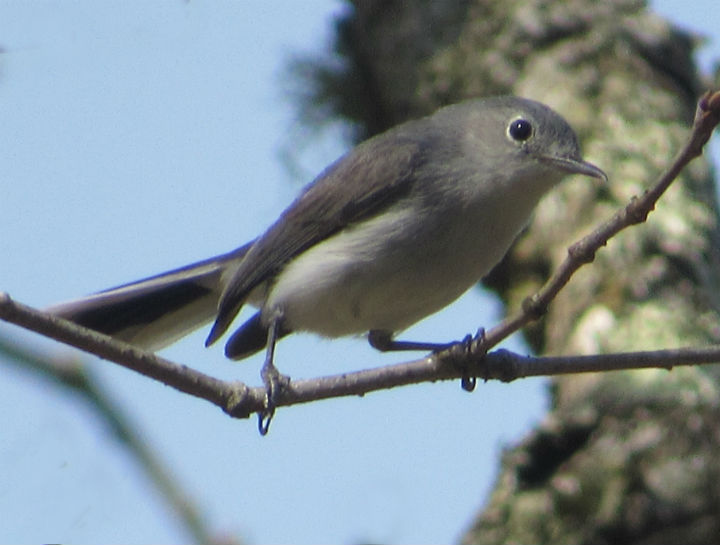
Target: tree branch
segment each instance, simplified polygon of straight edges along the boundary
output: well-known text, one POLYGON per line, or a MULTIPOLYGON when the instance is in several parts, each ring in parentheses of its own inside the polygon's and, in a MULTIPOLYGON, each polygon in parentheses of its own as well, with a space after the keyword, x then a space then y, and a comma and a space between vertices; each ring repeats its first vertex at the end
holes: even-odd
MULTIPOLYGON (((468 371, 486 380, 495 379, 508 382, 518 378, 629 369, 652 368, 670 369, 675 366, 715 363, 720 362, 720 345, 706 348, 693 348, 584 356, 558 357, 529 357, 503 350, 498 350, 486 355, 475 356, 461 362, 451 355, 440 354, 400 364, 319 378, 293 381, 281 391, 276 406, 287 406, 330 398, 363 394, 416 383, 460 379, 468 371)), ((160 357, 57 317, 15 302, 6 294, 0 294, 0 318, 6 321, 66 343, 159 381, 180 391, 206 400, 218 406, 234 418, 246 418, 264 408, 265 391, 264 387, 250 387, 240 382, 225 382, 160 357)))
POLYGON ((182 392, 205 399, 222 408, 232 415, 235 405, 255 407, 250 412, 262 408, 264 394, 239 382, 225 382, 183 365, 174 362, 58 317, 13 301, 7 293, 0 293, 0 318, 9 322, 118 364, 161 382, 182 392))
MULTIPOLYGON (((286 406, 334 397, 358 395, 399 386, 431 381, 457 379, 472 373, 485 379, 513 380, 517 378, 586 372, 657 367, 669 369, 674 366, 703 364, 720 362, 720 347, 694 348, 585 356, 532 358, 501 350, 485 355, 488 349, 543 314, 552 300, 582 265, 592 262, 596 253, 613 236, 627 227, 644 221, 666 189, 689 162, 700 154, 720 120, 720 91, 706 93, 699 101, 692 132, 686 144, 652 188, 630 203, 592 233, 570 247, 567 258, 543 288, 525 301, 522 311, 489 331, 480 342, 467 343, 422 359, 385 367, 313 379, 292 381, 279 394, 276 406, 286 406)), ((225 382, 67 321, 15 302, 6 294, 0 293, 0 318, 121 365, 181 391, 209 401, 235 418, 246 418, 264 408, 265 388, 250 387, 240 382, 225 382)))

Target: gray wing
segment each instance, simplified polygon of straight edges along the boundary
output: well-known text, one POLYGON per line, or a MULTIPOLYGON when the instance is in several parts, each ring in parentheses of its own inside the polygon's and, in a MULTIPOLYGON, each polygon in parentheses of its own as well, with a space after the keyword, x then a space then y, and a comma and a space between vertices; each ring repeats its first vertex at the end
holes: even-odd
POLYGON ((364 142, 331 166, 309 185, 281 216, 252 246, 229 282, 219 302, 217 318, 205 345, 211 345, 226 331, 253 289, 274 276, 290 260, 307 249, 349 225, 393 203, 411 188, 415 171, 424 158, 423 147, 413 139, 405 136, 399 131, 391 131, 364 142), (392 146, 388 148, 388 139, 392 139, 392 146), (348 185, 349 178, 355 181, 348 185))

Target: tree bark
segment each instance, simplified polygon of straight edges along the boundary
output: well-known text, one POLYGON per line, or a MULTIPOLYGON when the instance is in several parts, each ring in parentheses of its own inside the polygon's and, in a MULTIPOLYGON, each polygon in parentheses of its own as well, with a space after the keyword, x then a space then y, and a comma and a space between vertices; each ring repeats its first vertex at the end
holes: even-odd
MULTIPOLYGON (((342 66, 310 63, 313 90, 303 108, 310 119, 336 114, 356 123, 360 138, 448 103, 483 95, 516 94, 546 102, 566 117, 582 139, 585 157, 604 168, 611 178, 607 186, 582 179, 568 180, 542 201, 529 228, 486 281, 512 310, 537 289, 565 256, 567 246, 644 189, 665 166, 686 137, 702 87, 693 61, 691 37, 650 13, 643 2, 629 0, 410 1, 357 0, 337 21, 335 50, 344 60, 342 66)), ((717 366, 663 371, 613 372, 558 379, 552 383, 552 405, 543 422, 520 444, 506 451, 493 493, 463 540, 468 543, 706 544, 720 542, 720 398, 717 366)), ((535 351, 547 354, 584 354, 709 344, 720 340, 720 255, 716 190, 709 166, 703 159, 695 161, 670 189, 646 223, 623 232, 598 253, 595 263, 580 270, 551 306, 547 315, 524 334, 535 351)))

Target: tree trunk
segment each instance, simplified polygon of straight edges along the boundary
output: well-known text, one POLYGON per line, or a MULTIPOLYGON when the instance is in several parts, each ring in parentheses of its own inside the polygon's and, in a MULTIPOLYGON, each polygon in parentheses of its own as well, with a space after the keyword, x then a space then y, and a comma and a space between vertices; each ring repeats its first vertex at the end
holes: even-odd
MULTIPOLYGON (((585 157, 604 168, 611 178, 607 186, 583 179, 565 182, 542 201, 527 232, 486 281, 512 310, 541 285, 566 254, 567 246, 647 187, 670 160, 686 137, 701 88, 691 55, 691 38, 647 11, 643 2, 628 0, 395 1, 359 0, 337 21, 336 50, 345 60, 343 67, 315 64, 312 69, 314 92, 304 110, 342 116, 357 123, 362 137, 450 102, 483 95, 517 94, 545 102, 565 116, 581 137, 585 157)), ((672 370, 591 374, 553 381, 552 408, 541 425, 518 446, 505 452, 494 492, 463 541, 467 543, 581 543, 703 544, 720 542, 720 399, 716 366, 672 370)), ((538 353, 566 355, 703 345, 720 339, 720 272, 718 251, 718 214, 711 172, 705 160, 696 160, 664 197, 646 223, 624 231, 599 252, 595 262, 580 270, 551 306, 548 314, 524 335, 538 353)))

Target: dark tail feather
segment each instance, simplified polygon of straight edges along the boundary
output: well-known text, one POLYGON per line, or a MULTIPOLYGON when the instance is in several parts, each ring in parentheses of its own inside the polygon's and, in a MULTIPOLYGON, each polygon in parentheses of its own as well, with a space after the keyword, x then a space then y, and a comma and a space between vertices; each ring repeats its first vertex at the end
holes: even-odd
MULTIPOLYGON (((237 360, 243 359, 265 348, 267 344, 268 332, 268 326, 262 323, 261 314, 262 313, 258 312, 248 320, 237 330, 232 334, 225 347, 225 354, 228 358, 237 360)), ((287 335, 292 332, 291 331, 280 328, 279 339, 287 335)))
POLYGON ((217 305, 222 289, 222 274, 234 262, 242 258, 249 244, 233 252, 212 258, 142 280, 114 288, 76 300, 49 307, 47 311, 87 327, 149 350, 158 350, 212 321, 217 311, 217 305))

